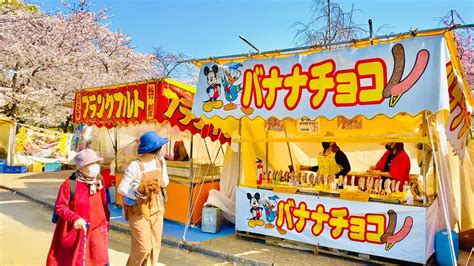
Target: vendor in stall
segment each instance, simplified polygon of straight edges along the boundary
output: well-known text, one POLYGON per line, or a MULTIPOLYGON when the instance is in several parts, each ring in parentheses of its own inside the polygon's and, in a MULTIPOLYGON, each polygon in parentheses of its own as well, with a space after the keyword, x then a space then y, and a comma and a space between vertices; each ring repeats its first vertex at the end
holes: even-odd
POLYGON ((174 145, 173 150, 174 155, 173 157, 173 161, 189 161, 190 159, 185 147, 183 141, 176 141, 174 145))
POLYGON ((408 155, 404 149, 404 144, 400 142, 395 143, 387 143, 385 146, 386 150, 387 150, 375 166, 370 166, 369 171, 372 175, 381 177, 384 182, 388 178, 400 181, 400 185, 399 189, 402 189, 404 183, 410 181, 409 174, 411 166, 410 159, 408 155))
POLYGON ((322 142, 323 152, 320 153, 318 157, 318 166, 311 166, 301 165, 297 166, 297 170, 310 171, 316 172, 320 175, 325 176, 334 175, 338 177, 339 175, 345 176, 350 172, 351 168, 348 158, 335 142, 322 142))

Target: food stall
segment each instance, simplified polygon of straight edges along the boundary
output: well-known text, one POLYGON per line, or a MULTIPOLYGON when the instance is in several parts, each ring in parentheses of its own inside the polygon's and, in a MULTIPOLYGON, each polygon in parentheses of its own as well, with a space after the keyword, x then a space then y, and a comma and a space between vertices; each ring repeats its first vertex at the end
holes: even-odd
POLYGON ((15 135, 16 123, 12 120, 6 117, 0 116, 0 160, 4 160, 4 163, 13 164, 13 153, 14 149, 15 135))
POLYGON ((40 171, 44 168, 45 171, 60 171, 62 163, 67 163, 69 156, 69 148, 72 135, 67 133, 36 127, 24 124, 17 123, 15 142, 15 155, 14 160, 16 164, 24 165, 28 165, 31 171, 35 172, 40 171))
MULTIPOLYGON (((106 163, 111 165, 111 172, 115 177, 115 186, 119 184, 126 168, 131 161, 137 158, 138 139, 145 132, 153 130, 170 140, 162 149, 162 155, 167 161, 167 168, 171 183, 167 187, 168 201, 165 205, 165 218, 185 224, 194 224, 199 222, 201 218, 202 207, 210 189, 218 189, 220 171, 225 150, 223 145, 230 142, 229 136, 221 130, 190 114, 194 91, 193 87, 168 79, 129 83, 106 87, 86 89, 76 93, 74 107, 73 120, 74 124, 85 124, 93 127, 90 131, 90 141, 86 140, 78 147, 89 147, 98 151, 100 155, 104 157, 106 163)), ((121 197, 117 197, 117 204, 122 204, 121 197)))
POLYGON ((59 171, 63 163, 67 163, 70 155, 70 144, 72 135, 67 133, 33 126, 16 122, 6 117, 0 117, 0 162, 12 166, 5 172, 16 173, 22 173, 28 171, 32 172, 51 171, 59 171))
MULTIPOLYGON (((237 154, 233 163, 239 165, 239 171, 232 177, 236 185, 236 230, 265 237, 356 253, 420 263, 426 263, 434 251, 434 235, 442 228, 453 228, 456 222, 460 222, 460 228, 469 228, 473 226, 472 186, 474 179, 466 147, 472 109, 469 104, 470 94, 460 66, 452 32, 448 29, 404 34, 387 39, 374 39, 331 46, 268 52, 260 54, 218 57, 194 61, 201 69, 192 113, 232 134, 232 151, 237 154), (385 153, 384 144, 402 141, 411 158, 410 184, 380 183, 380 178, 367 171, 385 153), (298 171, 298 165, 317 165, 316 157, 322 150, 322 141, 336 142, 346 154, 353 170, 345 176, 319 175, 313 172, 298 171)), ((449 236, 452 253, 452 240, 449 236)))

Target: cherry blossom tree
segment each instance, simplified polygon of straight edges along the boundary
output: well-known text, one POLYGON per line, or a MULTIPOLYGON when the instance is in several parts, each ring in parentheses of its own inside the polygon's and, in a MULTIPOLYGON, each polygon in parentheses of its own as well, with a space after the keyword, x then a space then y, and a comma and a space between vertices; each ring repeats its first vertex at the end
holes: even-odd
POLYGON ((84 88, 114 84, 151 78, 156 75, 155 56, 136 52, 130 44, 130 37, 124 33, 111 31, 105 23, 106 18, 106 11, 92 12, 88 10, 85 2, 81 1, 79 5, 70 9, 65 13, 59 12, 53 15, 43 13, 38 9, 26 10, 6 4, 0 5, 0 112, 19 121, 44 126, 56 126, 65 121, 72 111, 70 107, 65 107, 64 103, 72 102, 75 91, 84 88))
MULTIPOLYGON (((471 90, 474 97, 474 50, 472 40, 472 35, 473 31, 472 28, 463 28, 461 29, 455 29, 453 33, 457 45, 458 53, 463 69, 471 90)), ((440 18, 440 23, 448 27, 454 26, 458 23, 462 24, 466 24, 460 14, 455 10, 450 10, 444 17, 440 18)))

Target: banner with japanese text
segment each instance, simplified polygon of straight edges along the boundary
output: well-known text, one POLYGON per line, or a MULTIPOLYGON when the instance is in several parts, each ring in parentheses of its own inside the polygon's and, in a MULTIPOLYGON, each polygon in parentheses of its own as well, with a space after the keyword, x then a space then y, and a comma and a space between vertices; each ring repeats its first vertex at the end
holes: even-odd
POLYGON ((132 83, 102 88, 84 90, 76 93, 73 114, 73 122, 77 124, 84 124, 110 128, 120 126, 125 126, 147 122, 151 123, 156 122, 161 123, 168 122, 172 126, 177 126, 181 131, 188 130, 193 134, 199 134, 204 138, 208 137, 213 141, 219 140, 222 143, 230 143, 230 136, 211 124, 207 124, 201 119, 193 115, 191 111, 192 101, 193 95, 182 91, 176 86, 169 84, 164 81, 151 81, 147 82, 132 83))
POLYGON ((73 123, 83 123, 89 125, 95 125, 99 127, 104 126, 108 128, 120 125, 139 123, 154 120, 156 111, 155 102, 157 99, 157 89, 156 82, 143 82, 93 89, 89 89, 76 93, 73 115, 73 123))
POLYGON ((427 208, 421 207, 386 204, 384 203, 350 201, 335 198, 296 194, 276 193, 266 190, 242 187, 238 187, 236 195, 236 230, 272 236, 320 246, 419 263, 426 263, 427 259, 433 252, 432 241, 427 234, 427 228, 431 225, 427 220, 427 208))
POLYGON ((450 114, 448 123, 446 129, 447 136, 449 141, 453 147, 455 152, 460 157, 461 163, 464 159, 472 121, 471 120, 472 108, 469 104, 463 88, 463 83, 459 75, 453 67, 451 61, 446 64, 447 82, 449 90, 450 108, 450 114))
POLYGON ((195 116, 191 111, 193 98, 192 100, 193 95, 189 98, 179 92, 179 88, 165 82, 158 82, 159 90, 164 92, 163 94, 159 94, 160 96, 157 102, 157 109, 155 117, 157 122, 161 123, 168 121, 173 126, 177 126, 181 131, 188 130, 193 134, 199 134, 204 138, 208 137, 213 141, 219 140, 219 142, 223 144, 232 142, 229 134, 216 127, 210 123, 205 123, 202 119, 195 116), (170 97, 165 97, 167 90, 176 94, 176 96, 170 97))
POLYGON ((229 117, 239 118, 243 116, 268 118, 273 116, 279 119, 290 117, 297 119, 304 117, 311 119, 321 116, 331 119, 338 116, 343 116, 349 119, 359 115, 371 118, 378 114, 383 114, 389 117, 402 113, 416 115, 425 110, 435 113, 442 109, 449 110, 449 100, 445 65, 449 58, 446 47, 446 41, 442 35, 423 37, 415 37, 397 42, 369 46, 362 48, 344 48, 297 55, 277 57, 253 58, 243 61, 221 65, 216 62, 206 63, 201 68, 192 112, 199 117, 203 116, 210 117, 218 116, 222 118, 229 117))

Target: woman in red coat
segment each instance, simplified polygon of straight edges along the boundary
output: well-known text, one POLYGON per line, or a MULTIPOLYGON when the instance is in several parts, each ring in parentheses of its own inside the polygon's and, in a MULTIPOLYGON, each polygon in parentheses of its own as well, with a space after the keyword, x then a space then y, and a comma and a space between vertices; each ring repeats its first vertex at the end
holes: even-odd
POLYGON ((87 149, 78 153, 75 158, 77 171, 61 185, 56 202, 55 210, 58 218, 49 253, 47 259, 47 265, 106 265, 109 263, 108 254, 108 227, 110 215, 107 204, 105 191, 103 187, 101 178, 99 174, 101 165, 97 164, 102 161, 93 150, 87 149), (84 244, 84 233, 86 232, 86 241, 84 244), (71 189, 74 193, 71 199, 71 189))
POLYGON ((405 152, 403 143, 399 142, 400 143, 389 143, 385 145, 387 150, 382 157, 375 166, 370 166, 369 171, 374 175, 381 176, 383 181, 387 178, 393 179, 400 182, 399 190, 401 190, 405 182, 410 182, 409 174, 411 166, 410 159, 407 153, 405 152))

